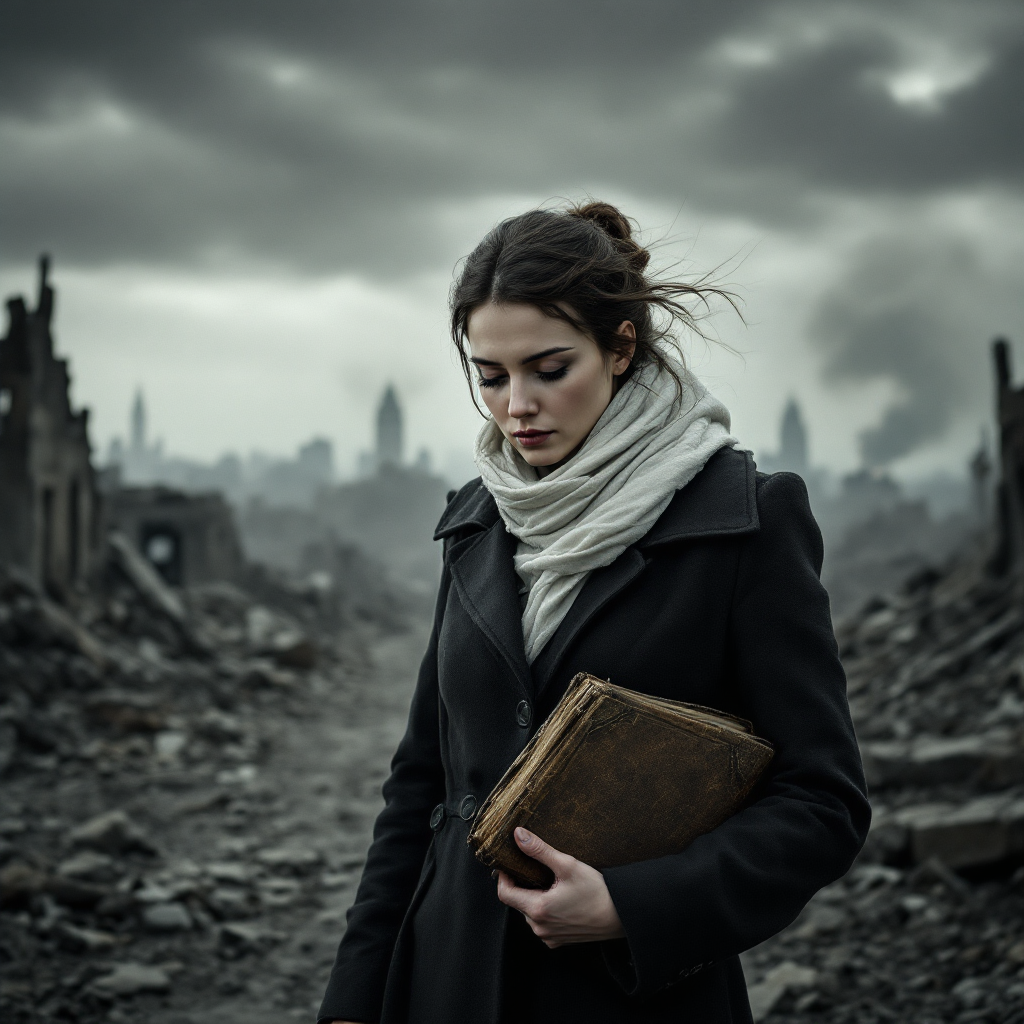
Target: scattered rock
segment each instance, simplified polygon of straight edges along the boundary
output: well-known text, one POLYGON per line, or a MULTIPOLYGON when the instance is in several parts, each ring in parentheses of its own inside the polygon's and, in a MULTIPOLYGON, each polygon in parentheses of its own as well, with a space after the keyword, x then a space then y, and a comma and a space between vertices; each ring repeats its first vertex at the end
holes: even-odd
POLYGON ((284 668, 303 670, 312 670, 317 664, 317 650, 313 642, 309 638, 301 637, 290 637, 274 646, 273 655, 276 664, 284 668))
POLYGON ((148 561, 142 557, 128 538, 119 532, 113 531, 108 535, 108 544, 115 563, 142 598, 155 611, 164 615, 177 625, 185 623, 185 608, 179 596, 167 585, 148 561))
POLYGON ((118 944, 115 936, 109 933, 93 929, 77 927, 67 922, 60 922, 54 928, 54 933, 64 948, 77 952, 102 952, 113 948, 118 944))
POLYGON ((248 865, 235 862, 213 862, 205 866, 206 874, 217 881, 233 883, 239 885, 247 884, 254 876, 254 870, 248 865))
POLYGON ((258 773, 255 765, 243 764, 233 768, 220 770, 216 776, 217 785, 232 786, 245 785, 254 782, 258 773))
POLYGON ((920 736, 912 740, 865 743, 861 748, 869 785, 874 789, 898 786, 935 786, 947 783, 1005 786, 1024 781, 1024 748, 1013 743, 1004 731, 999 733, 951 737, 920 736))
POLYGON ((47 882, 46 874, 23 862, 14 861, 0 870, 0 907, 12 910, 26 908, 32 896, 39 894, 45 889, 47 882))
POLYGON ((123 871, 113 858, 105 854, 90 850, 85 850, 63 861, 58 865, 56 873, 62 877, 94 882, 112 882, 122 875, 123 871))
POLYGON ((135 825, 123 811, 115 810, 96 816, 73 830, 68 837, 73 845, 88 847, 102 852, 118 854, 134 851, 155 855, 156 849, 141 830, 135 825))
POLYGON ((106 668, 109 663, 109 658, 104 646, 87 628, 77 621, 69 612, 46 597, 37 597, 32 610, 36 617, 35 631, 37 643, 55 643, 69 650, 82 654, 98 668, 106 668))
POLYGON ((56 876, 48 880, 46 889, 48 893, 58 904, 79 910, 91 910, 97 907, 109 894, 109 890, 101 886, 73 878, 56 876))
POLYGON ((283 907, 292 904, 301 894, 301 885, 296 879, 275 877, 259 880, 258 887, 261 902, 268 907, 283 907))
POLYGON ((107 691, 90 697, 86 703, 86 709, 92 719, 122 732, 157 732, 165 727, 165 716, 159 708, 159 701, 152 695, 123 693, 107 691))
POLYGON ((807 989, 815 984, 818 976, 815 969, 799 965, 791 961, 785 961, 768 972, 760 983, 747 987, 753 1020, 757 1023, 768 1015, 787 992, 794 990, 807 989))
POLYGON ((143 923, 149 930, 163 932, 185 930, 193 927, 193 922, 188 910, 181 904, 176 902, 147 904, 143 907, 140 915, 143 923))
POLYGON ((154 752, 160 760, 176 760, 187 746, 189 741, 188 734, 182 731, 170 730, 164 730, 156 734, 154 738, 154 752))
POLYGON ((13 760, 17 750, 18 733, 14 724, 9 721, 0 721, 0 776, 2 776, 13 760))
MULTIPOLYGON (((261 863, 253 851, 282 842, 293 814, 290 783, 272 787, 261 781, 264 761, 275 772, 275 745, 291 746, 298 718, 357 705, 356 674, 369 668, 367 639, 376 642, 377 618, 356 615, 332 581, 314 590, 268 570, 255 570, 242 587, 211 586, 205 595, 168 588, 124 538, 115 538, 84 584, 56 604, 29 582, 23 586, 0 566, 0 949, 4 978, 0 994, 0 1021, 71 1020, 84 1024, 131 1019, 131 1008, 111 1005, 116 997, 169 991, 173 960, 189 964, 189 1013, 215 999, 221 972, 210 967, 252 952, 254 967, 267 978, 297 974, 284 952, 264 961, 264 954, 287 934, 313 930, 320 871, 306 877, 320 856, 299 850, 261 863), (255 649, 246 631, 246 612, 258 604, 268 611, 272 627, 255 649), (131 945, 133 962, 103 966, 106 959, 131 945), (181 858, 190 856, 214 862, 202 868, 181 858)), ((250 975, 240 963, 226 983, 245 987, 250 975)), ((351 785, 361 791, 363 760, 353 761, 351 785)), ((353 842, 332 820, 347 853, 353 842)), ((399 684, 389 682, 385 715, 399 684)), ((360 845, 367 822, 356 822, 360 845)))
POLYGON ((892 818, 895 825, 906 831, 909 850, 914 861, 919 864, 933 857, 950 868, 970 868, 996 863, 1014 855, 1024 854, 1024 800, 1011 794, 979 797, 959 806, 941 803, 907 807, 895 813, 892 818))
POLYGON ((221 944, 226 950, 238 953, 245 952, 258 952, 281 941, 283 937, 280 933, 256 924, 237 922, 230 922, 222 925, 219 932, 221 944))
POLYGON ((322 857, 319 851, 304 847, 282 847, 262 850, 257 853, 257 858, 259 862, 272 869, 289 869, 296 872, 304 872, 309 871, 318 866, 322 861, 322 857))
POLYGON ((116 996, 130 996, 145 992, 163 993, 170 990, 170 980, 167 972, 160 968, 131 962, 112 965, 110 973, 95 980, 92 985, 98 992, 116 996))
POLYGON ((215 888, 206 896, 205 901, 208 906, 219 919, 237 919, 251 917, 259 910, 259 904, 248 889, 233 885, 220 885, 215 888))
POLYGON ((197 728, 201 735, 218 742, 229 742, 241 740, 244 735, 244 730, 238 717, 216 708, 210 708, 198 719, 197 728))

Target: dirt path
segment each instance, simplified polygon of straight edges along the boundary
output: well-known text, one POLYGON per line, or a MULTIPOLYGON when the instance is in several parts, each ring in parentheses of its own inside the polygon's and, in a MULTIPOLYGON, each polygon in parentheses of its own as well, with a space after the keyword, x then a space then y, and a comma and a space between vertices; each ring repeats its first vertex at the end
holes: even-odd
POLYGON ((320 862, 307 872, 301 868, 281 871, 281 881, 298 881, 301 886, 293 903, 287 903, 288 891, 282 886, 282 907, 261 914, 257 925, 283 936, 265 952, 254 951, 235 960, 223 960, 206 974, 206 984, 197 992, 186 975, 178 976, 166 1005, 150 1017, 157 1024, 232 1024, 244 1021, 258 1024, 285 1019, 312 1020, 318 1008, 369 841, 372 824, 381 805, 380 786, 386 776, 390 759, 403 731, 416 671, 425 645, 427 631, 422 628, 374 644, 374 671, 356 686, 326 697, 310 716, 282 721, 274 738, 270 762, 261 774, 264 782, 279 794, 268 830, 275 846, 310 850, 320 854, 320 862))
MULTIPOLYGON (((78 751, 24 755, 0 792, 0 917, 0 1018, 7 1024, 152 1022, 156 1024, 258 1024, 315 1017, 381 801, 380 787, 403 728, 428 629, 422 622, 402 634, 371 642, 370 667, 304 677, 287 686, 221 689, 223 711, 208 701, 219 685, 215 676, 164 676, 173 703, 157 733, 134 733, 78 751)), ((46 704, 44 722, 60 721, 61 696, 46 704)))

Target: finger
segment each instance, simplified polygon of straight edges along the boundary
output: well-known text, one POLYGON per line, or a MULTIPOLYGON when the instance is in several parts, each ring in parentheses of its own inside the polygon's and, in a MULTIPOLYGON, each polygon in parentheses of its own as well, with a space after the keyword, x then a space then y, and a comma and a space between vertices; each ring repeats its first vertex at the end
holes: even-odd
POLYGON ((515 829, 514 833, 517 844, 523 853, 537 860, 551 869, 557 878, 564 878, 572 869, 576 862, 576 858, 556 850, 537 836, 520 826, 515 829))
POLYGON ((497 894, 500 901, 512 908, 519 911, 529 918, 530 912, 536 909, 537 891, 517 886, 505 872, 499 870, 498 877, 497 894))

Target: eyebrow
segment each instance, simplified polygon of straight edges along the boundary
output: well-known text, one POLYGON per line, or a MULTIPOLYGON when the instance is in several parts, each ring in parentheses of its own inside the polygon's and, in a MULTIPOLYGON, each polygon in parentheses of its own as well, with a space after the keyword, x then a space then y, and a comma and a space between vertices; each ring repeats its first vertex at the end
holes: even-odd
MULTIPOLYGON (((564 346, 562 347, 555 347, 532 355, 521 360, 519 365, 525 365, 551 355, 572 350, 572 346, 564 346)), ((476 357, 471 357, 470 361, 479 366, 498 366, 503 365, 497 362, 476 357)))

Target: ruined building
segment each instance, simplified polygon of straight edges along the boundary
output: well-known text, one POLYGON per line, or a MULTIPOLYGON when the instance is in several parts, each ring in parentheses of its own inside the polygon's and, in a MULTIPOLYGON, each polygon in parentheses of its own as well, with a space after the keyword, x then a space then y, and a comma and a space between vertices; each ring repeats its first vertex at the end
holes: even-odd
POLYGON ((233 581, 238 579, 244 566, 244 558, 232 510, 222 496, 216 493, 186 494, 165 486, 117 488, 107 496, 106 518, 108 526, 120 531, 133 543, 168 583, 177 586, 190 586, 216 581, 233 581))
POLYGON ((38 293, 35 308, 30 310, 21 296, 7 300, 8 328, 0 343, 0 563, 18 566, 53 592, 61 593, 84 576, 98 542, 99 506, 88 441, 88 410, 72 410, 69 398, 69 374, 66 360, 55 358, 51 326, 54 310, 54 292, 48 281, 49 259, 40 258, 38 293))
POLYGON ((1020 573, 1024 565, 1024 388, 1014 388, 1012 381, 1012 371, 1009 346, 1005 339, 995 339, 993 350, 996 374, 997 422, 999 434, 999 460, 1000 478, 997 494, 999 522, 999 538, 994 567, 1003 571, 1012 570, 1020 573))

